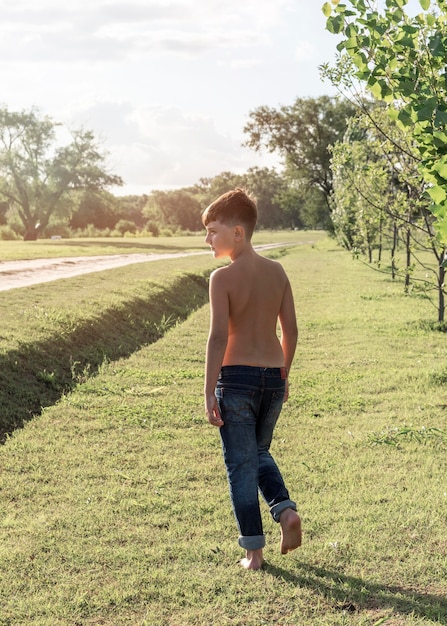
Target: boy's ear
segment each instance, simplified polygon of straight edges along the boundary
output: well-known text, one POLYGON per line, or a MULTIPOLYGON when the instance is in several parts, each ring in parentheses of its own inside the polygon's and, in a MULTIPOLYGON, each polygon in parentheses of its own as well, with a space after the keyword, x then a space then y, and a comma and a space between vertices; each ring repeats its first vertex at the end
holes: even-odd
POLYGON ((243 239, 245 234, 245 231, 243 226, 242 225, 238 225, 234 227, 234 234, 236 239, 239 240, 243 239))

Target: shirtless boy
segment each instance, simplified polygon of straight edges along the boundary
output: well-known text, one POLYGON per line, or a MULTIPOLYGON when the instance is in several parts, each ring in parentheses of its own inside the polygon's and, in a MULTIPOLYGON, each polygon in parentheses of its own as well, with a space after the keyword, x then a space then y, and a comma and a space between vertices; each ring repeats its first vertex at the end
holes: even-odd
POLYGON ((258 489, 267 503, 273 518, 281 527, 281 553, 285 554, 301 545, 301 523, 294 503, 290 498, 279 469, 269 451, 273 433, 283 402, 288 398, 288 373, 294 356, 298 334, 292 290, 281 264, 257 255, 250 241, 257 221, 256 202, 240 188, 221 195, 203 212, 202 220, 207 232, 206 239, 216 258, 230 257, 230 264, 215 270, 210 276, 210 299, 211 319, 206 351, 205 384, 205 410, 209 424, 219 427, 233 510, 239 530, 239 545, 246 550, 246 556, 240 562, 245 569, 259 569, 263 563, 264 537, 258 495, 258 489), (281 332, 280 340, 277 335, 278 320, 281 332))

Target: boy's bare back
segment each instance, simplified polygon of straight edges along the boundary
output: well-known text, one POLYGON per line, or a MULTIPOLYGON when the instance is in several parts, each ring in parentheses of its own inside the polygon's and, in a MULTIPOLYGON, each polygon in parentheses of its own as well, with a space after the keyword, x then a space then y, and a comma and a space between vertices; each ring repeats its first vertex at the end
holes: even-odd
POLYGON ((281 367, 291 365, 285 362, 285 353, 277 334, 277 326, 278 318, 281 325, 282 335, 296 326, 295 313, 289 281, 282 267, 279 263, 260 256, 250 247, 229 265, 214 271, 211 280, 211 289, 214 296, 214 310, 225 312, 221 319, 222 324, 227 324, 228 339, 222 365, 245 365, 265 367, 281 367))

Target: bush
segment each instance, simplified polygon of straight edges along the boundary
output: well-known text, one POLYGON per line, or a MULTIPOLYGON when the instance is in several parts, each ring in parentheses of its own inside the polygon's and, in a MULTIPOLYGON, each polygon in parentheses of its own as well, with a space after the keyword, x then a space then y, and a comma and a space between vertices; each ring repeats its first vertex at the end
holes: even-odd
POLYGON ((135 223, 129 220, 121 220, 115 225, 115 230, 120 232, 123 237, 125 233, 130 233, 135 234, 137 228, 135 223))
POLYGON ((155 237, 158 237, 160 234, 160 229, 157 223, 153 221, 148 221, 145 228, 148 231, 155 237))
POLYGON ((155 236, 153 232, 149 230, 145 229, 144 230, 138 231, 136 235, 137 237, 148 238, 153 237, 155 236))
POLYGON ((65 238, 70 238, 72 234, 71 228, 64 224, 61 223, 57 224, 52 224, 46 227, 43 232, 43 236, 46 238, 50 238, 53 236, 57 236, 65 238))
POLYGON ((108 228, 104 229, 99 229, 92 224, 89 224, 86 228, 78 229, 72 233, 74 237, 85 238, 104 237, 117 236, 121 237, 121 233, 113 234, 108 228))
POLYGON ((3 225, 1 226, 0 227, 0 240, 16 240, 20 239, 20 235, 8 225, 3 225))

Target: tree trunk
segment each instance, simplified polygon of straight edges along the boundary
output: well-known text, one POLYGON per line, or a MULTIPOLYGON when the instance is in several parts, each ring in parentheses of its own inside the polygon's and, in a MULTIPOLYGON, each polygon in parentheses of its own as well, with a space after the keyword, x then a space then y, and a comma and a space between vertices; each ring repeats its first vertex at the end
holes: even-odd
POLYGON ((378 256, 378 267, 382 266, 381 265, 382 254, 383 244, 383 222, 382 213, 380 214, 379 227, 379 235, 378 256))
POLYGON ((439 268, 438 281, 438 322, 444 322, 445 310, 445 294, 444 289, 445 275, 446 271, 444 265, 447 260, 447 249, 445 249, 442 255, 439 268))
POLYGON ((26 228, 24 236, 24 241, 36 241, 37 239, 38 233, 38 229, 36 226, 32 225, 33 226, 26 226, 26 228))
POLYGON ((410 284, 410 278, 411 256, 411 231, 409 226, 406 232, 406 262, 405 285, 405 293, 408 293, 409 288, 410 284))
POLYGON ((391 265, 392 279, 395 279, 396 275, 396 266, 395 257, 397 249, 398 237, 398 228, 396 223, 394 220, 393 227, 393 240, 391 252, 391 265))

